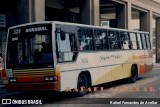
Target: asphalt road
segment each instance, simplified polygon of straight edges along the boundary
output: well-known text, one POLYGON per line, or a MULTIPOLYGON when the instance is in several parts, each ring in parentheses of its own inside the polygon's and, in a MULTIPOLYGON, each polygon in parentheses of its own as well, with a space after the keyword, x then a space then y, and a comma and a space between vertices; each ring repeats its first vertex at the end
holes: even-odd
MULTIPOLYGON (((142 106, 147 107, 159 107, 160 105, 155 103, 160 102, 160 64, 155 64, 153 71, 146 74, 138 78, 137 82, 135 83, 129 83, 127 79, 122 80, 97 86, 98 87, 104 87, 103 91, 99 91, 91 93, 79 98, 74 96, 76 95, 70 93, 66 93, 48 92, 20 92, 22 93, 16 92, 7 92, 7 90, 2 85, 0 88, 0 98, 7 99, 24 100, 22 101, 35 99, 42 102, 44 104, 40 105, 13 105, 12 106, 24 106, 49 107, 53 106, 54 107, 101 107, 108 107, 112 106, 112 107, 116 106, 120 107, 124 106, 129 107, 127 106, 140 107, 142 106), (132 105, 127 103, 127 102, 134 103, 141 103, 140 101, 144 102, 145 103, 151 103, 146 105, 139 104, 136 104, 132 105)), ((6 106, 10 107, 11 105, 0 105, 1 106, 6 106)))

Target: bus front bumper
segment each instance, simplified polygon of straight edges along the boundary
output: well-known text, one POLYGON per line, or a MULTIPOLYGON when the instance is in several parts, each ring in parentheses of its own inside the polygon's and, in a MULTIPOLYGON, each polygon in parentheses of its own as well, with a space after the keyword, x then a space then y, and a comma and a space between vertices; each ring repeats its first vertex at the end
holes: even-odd
POLYGON ((26 91, 29 90, 27 91, 32 90, 49 90, 60 91, 60 82, 43 82, 39 83, 8 83, 7 86, 8 90, 17 91, 24 91, 22 90, 26 91))

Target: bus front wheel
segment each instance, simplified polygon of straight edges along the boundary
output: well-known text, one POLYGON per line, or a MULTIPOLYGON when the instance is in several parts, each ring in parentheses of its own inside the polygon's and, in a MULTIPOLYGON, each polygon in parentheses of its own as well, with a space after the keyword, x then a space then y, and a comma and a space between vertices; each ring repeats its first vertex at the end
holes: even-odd
POLYGON ((88 83, 88 81, 86 75, 82 73, 82 74, 79 75, 78 80, 77 88, 78 90, 78 96, 82 96, 86 95, 88 86, 89 86, 88 83))
POLYGON ((134 66, 132 66, 131 69, 131 73, 130 82, 132 83, 136 82, 138 75, 137 68, 134 66))

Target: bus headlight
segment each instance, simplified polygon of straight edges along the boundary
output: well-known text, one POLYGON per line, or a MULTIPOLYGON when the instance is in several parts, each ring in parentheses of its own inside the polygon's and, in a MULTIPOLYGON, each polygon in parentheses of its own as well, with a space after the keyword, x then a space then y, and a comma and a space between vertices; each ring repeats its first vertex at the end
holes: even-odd
POLYGON ((12 82, 16 82, 16 78, 9 78, 9 81, 12 82))
POLYGON ((16 82, 16 78, 15 79, 14 77, 13 82, 16 82))
POLYGON ((45 77, 45 81, 48 81, 49 79, 49 77, 45 77))
POLYGON ((49 80, 52 81, 53 81, 53 77, 49 77, 49 80))
POLYGON ((44 79, 46 81, 56 81, 55 78, 55 76, 45 76, 44 79))

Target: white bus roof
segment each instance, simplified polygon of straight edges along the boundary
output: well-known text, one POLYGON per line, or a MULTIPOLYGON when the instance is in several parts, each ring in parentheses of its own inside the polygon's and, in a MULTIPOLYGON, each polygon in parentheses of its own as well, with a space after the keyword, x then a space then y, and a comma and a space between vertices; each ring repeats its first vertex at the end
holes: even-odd
POLYGON ((83 27, 97 28, 102 29, 113 30, 124 31, 128 32, 143 33, 148 33, 150 32, 140 31, 134 31, 125 29, 115 28, 106 27, 91 25, 82 24, 67 22, 53 21, 43 21, 39 22, 34 22, 22 24, 10 27, 9 28, 9 29, 13 29, 14 28, 28 25, 35 24, 45 24, 49 23, 58 24, 69 25, 83 27))

